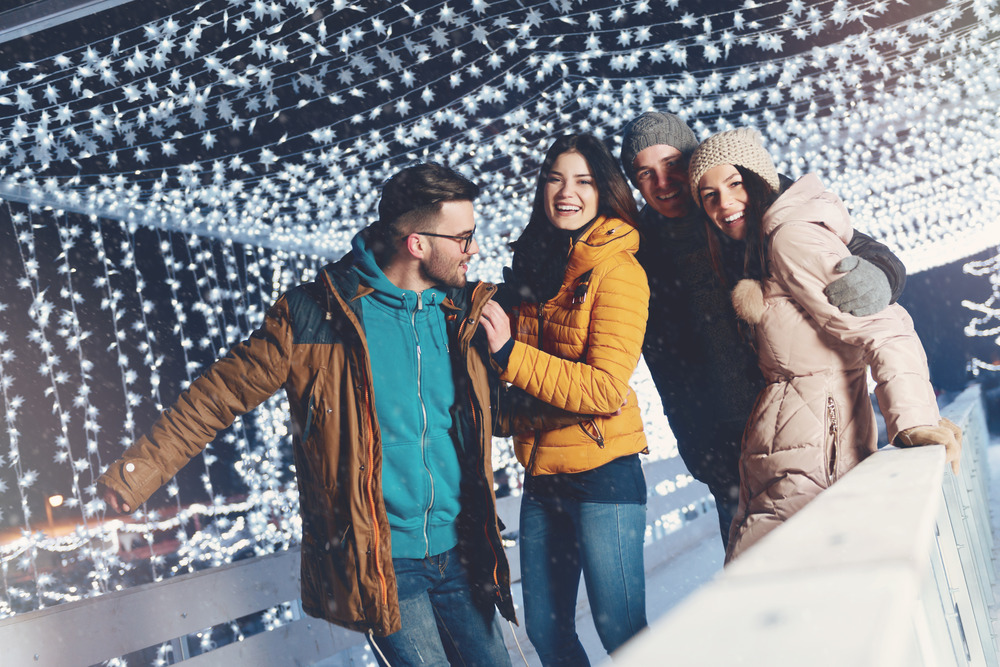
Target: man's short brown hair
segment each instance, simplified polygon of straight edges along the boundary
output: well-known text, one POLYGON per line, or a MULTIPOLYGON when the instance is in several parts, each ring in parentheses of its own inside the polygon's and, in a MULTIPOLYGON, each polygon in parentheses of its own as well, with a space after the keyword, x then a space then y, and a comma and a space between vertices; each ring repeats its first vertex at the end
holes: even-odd
POLYGON ((405 235, 419 229, 418 224, 440 209, 441 203, 449 201, 472 201, 480 194, 480 188, 474 183, 451 169, 435 163, 422 163, 401 170, 384 184, 379 205, 379 224, 393 227, 398 235, 405 235))
POLYGON ((375 233, 373 241, 381 245, 375 255, 387 259, 392 256, 397 239, 418 231, 429 231, 428 222, 440 209, 442 203, 450 201, 474 201, 481 189, 473 182, 451 169, 437 163, 427 162, 408 167, 395 174, 383 185, 381 198, 378 206, 379 220, 371 226, 375 233))

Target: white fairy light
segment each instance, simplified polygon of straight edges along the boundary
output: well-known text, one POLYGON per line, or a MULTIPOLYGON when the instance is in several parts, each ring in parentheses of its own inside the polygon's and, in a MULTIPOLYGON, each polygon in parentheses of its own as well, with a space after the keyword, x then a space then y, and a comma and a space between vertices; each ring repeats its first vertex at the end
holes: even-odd
MULTIPOLYGON (((982 303, 964 299, 961 305, 980 315, 973 318, 965 328, 965 334, 970 337, 994 337, 994 344, 1000 348, 1000 246, 996 255, 986 260, 969 262, 963 268, 964 272, 974 276, 983 276, 988 279, 991 289, 990 295, 982 303)), ((969 364, 969 370, 975 377, 984 372, 1000 372, 1000 350, 995 350, 989 361, 973 357, 969 364)))

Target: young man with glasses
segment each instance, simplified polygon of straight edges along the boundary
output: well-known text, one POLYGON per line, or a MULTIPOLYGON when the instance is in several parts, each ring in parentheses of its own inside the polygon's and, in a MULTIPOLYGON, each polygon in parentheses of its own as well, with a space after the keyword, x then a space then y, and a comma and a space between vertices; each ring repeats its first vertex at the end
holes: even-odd
POLYGON ((491 413, 484 338, 478 331, 478 317, 496 286, 465 281, 470 258, 477 253, 473 205, 480 188, 453 171, 435 164, 420 164, 401 171, 384 184, 377 222, 357 234, 346 257, 323 268, 314 282, 303 284, 283 295, 268 312, 261 327, 205 372, 125 455, 100 478, 105 501, 118 511, 133 511, 232 421, 284 387, 291 407, 294 456, 302 520, 302 602, 306 613, 368 634, 380 662, 394 665, 511 665, 495 609, 514 620, 508 569, 496 519, 491 458, 491 413))

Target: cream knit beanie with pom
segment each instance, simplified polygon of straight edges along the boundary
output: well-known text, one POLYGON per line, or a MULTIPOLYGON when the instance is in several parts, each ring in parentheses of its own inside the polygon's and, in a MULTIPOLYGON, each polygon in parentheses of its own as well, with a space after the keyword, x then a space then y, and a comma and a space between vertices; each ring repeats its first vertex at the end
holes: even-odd
POLYGON ((699 181, 706 172, 718 165, 729 164, 742 167, 754 172, 776 193, 780 190, 779 177, 770 155, 763 147, 761 136, 758 131, 752 128, 741 128, 715 134, 701 143, 691 156, 689 164, 689 173, 691 192, 695 201, 700 203, 698 188, 699 181))

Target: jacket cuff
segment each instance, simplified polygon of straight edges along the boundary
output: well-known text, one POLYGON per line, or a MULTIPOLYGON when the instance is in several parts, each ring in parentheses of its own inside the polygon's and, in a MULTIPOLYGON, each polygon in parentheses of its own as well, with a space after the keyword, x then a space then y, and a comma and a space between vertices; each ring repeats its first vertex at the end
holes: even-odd
POLYGON ((127 454, 122 458, 113 462, 101 476, 98 482, 118 493, 124 502, 130 506, 134 511, 152 495, 161 485, 161 472, 146 459, 137 457, 131 457, 127 454))
POLYGON ((514 346, 514 339, 510 338, 501 349, 494 353, 490 353, 497 369, 501 371, 505 369, 508 364, 510 356, 514 346))
POLYGON ((525 352, 524 351, 525 344, 519 343, 512 338, 513 343, 507 357, 505 366, 501 370, 499 378, 507 382, 511 382, 517 371, 524 359, 525 352))

